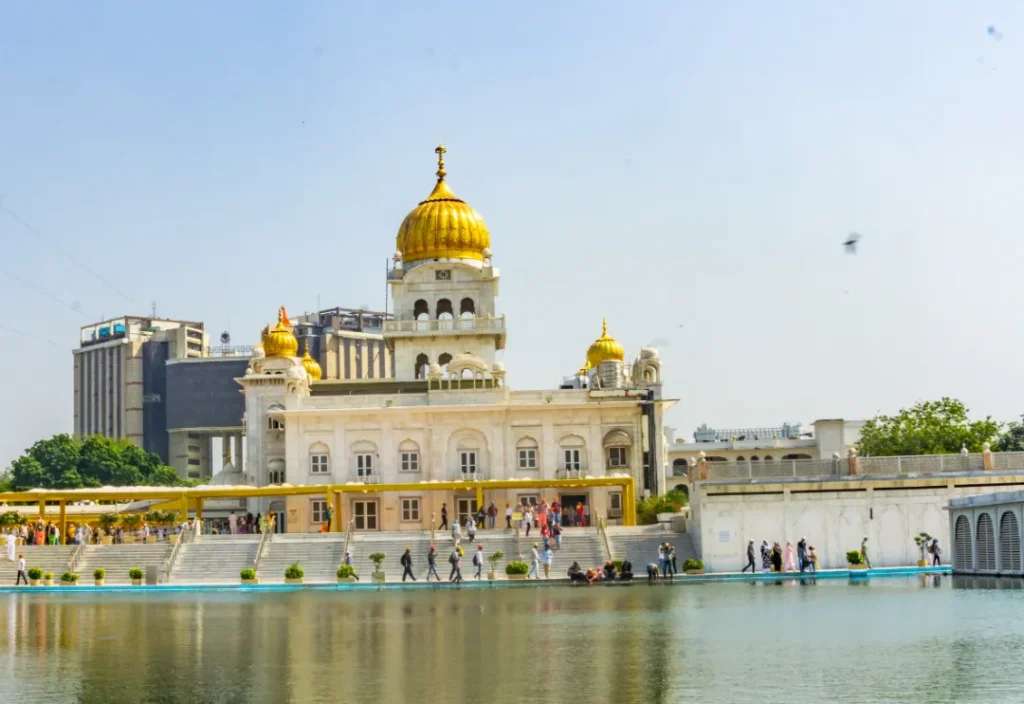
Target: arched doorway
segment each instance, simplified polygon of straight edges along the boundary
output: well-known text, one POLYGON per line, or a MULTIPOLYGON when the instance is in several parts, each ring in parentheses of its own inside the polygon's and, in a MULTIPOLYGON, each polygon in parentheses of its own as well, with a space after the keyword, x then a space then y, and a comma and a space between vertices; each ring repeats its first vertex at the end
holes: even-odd
POLYGON ((960 515, 955 522, 954 535, 954 564, 957 569, 962 570, 973 570, 970 523, 966 516, 960 515))
POLYGON ((994 535, 992 519, 989 513, 983 513, 978 517, 976 536, 976 567, 978 570, 995 571, 995 558, 994 535))
POLYGON ((999 571, 1004 572, 1021 572, 1021 546, 1019 525, 1015 514, 1011 511, 1005 511, 1000 518, 999 543, 999 571))

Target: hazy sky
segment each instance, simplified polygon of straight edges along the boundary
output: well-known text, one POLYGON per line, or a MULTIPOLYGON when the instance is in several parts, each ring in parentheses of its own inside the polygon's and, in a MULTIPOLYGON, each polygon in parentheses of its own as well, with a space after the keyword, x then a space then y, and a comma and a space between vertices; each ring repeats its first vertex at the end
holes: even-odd
POLYGON ((550 387, 579 366, 604 317, 631 357, 646 343, 661 348, 668 395, 681 399, 669 421, 687 435, 702 421, 719 426, 764 425, 826 417, 863 417, 943 394, 961 397, 976 414, 1011 419, 1022 411, 1021 214, 1024 143, 1024 5, 1019 3, 759 2, 502 4, 479 10, 469 3, 6 3, 0 21, 0 366, 5 375, 0 418, 0 468, 38 437, 72 429, 72 353, 80 324, 135 312, 204 320, 215 335, 226 328, 237 343, 251 343, 282 302, 295 312, 334 305, 384 305, 384 267, 402 218, 433 187, 434 145, 445 142, 450 185, 486 218, 502 280, 499 303, 511 326, 505 360, 513 388, 550 387), (863 234, 859 255, 846 255, 840 243, 852 230, 863 234))

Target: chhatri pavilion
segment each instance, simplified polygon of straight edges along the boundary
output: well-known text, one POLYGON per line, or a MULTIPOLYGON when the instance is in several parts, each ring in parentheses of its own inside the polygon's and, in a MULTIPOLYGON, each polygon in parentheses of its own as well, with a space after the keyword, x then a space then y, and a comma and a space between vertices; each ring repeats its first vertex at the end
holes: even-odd
POLYGON ((351 525, 360 530, 425 529, 439 519, 442 503, 452 516, 495 504, 503 516, 506 504, 519 505, 558 498, 565 507, 583 503, 588 520, 620 521, 624 513, 623 486, 584 481, 573 484, 554 480, 630 477, 636 494, 664 492, 666 451, 661 424, 668 401, 661 398, 662 372, 658 351, 644 347, 632 362, 605 325, 587 352, 584 365, 555 389, 511 390, 500 357, 509 331, 496 306, 499 272, 494 263, 490 233, 481 215, 451 190, 446 178, 443 147, 438 147, 437 179, 431 193, 402 220, 387 281, 394 303, 394 318, 385 322, 383 334, 393 362, 393 378, 366 380, 323 380, 319 364, 299 345, 284 307, 275 324, 264 329, 260 347, 239 382, 245 397, 246 466, 224 482, 255 485, 345 485, 345 491, 329 496, 299 495, 249 498, 251 512, 276 513, 279 527, 293 533, 315 530, 326 521, 329 506, 334 529, 351 525))

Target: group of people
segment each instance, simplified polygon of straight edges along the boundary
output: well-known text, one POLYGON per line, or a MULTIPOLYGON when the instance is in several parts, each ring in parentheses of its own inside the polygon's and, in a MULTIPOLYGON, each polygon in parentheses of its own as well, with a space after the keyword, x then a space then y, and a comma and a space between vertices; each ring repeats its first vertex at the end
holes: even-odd
MULTIPOLYGON (((448 578, 450 583, 459 583, 463 582, 462 569, 465 550, 460 544, 455 543, 448 557, 448 561, 451 567, 448 578)), ((438 551, 436 545, 431 544, 428 550, 427 557, 427 571, 424 577, 428 583, 432 578, 439 582, 441 578, 437 568, 438 551)), ((403 568, 402 581, 410 580, 418 581, 413 571, 413 560, 411 548, 406 547, 400 559, 400 564, 403 568)), ((482 570, 486 560, 482 544, 478 544, 472 558, 475 579, 480 580, 483 576, 482 570)), ((351 565, 351 552, 346 552, 345 563, 351 565)))
MULTIPOLYGON (((816 572, 818 557, 813 545, 808 544, 806 538, 801 537, 795 548, 791 542, 787 541, 784 549, 779 542, 773 542, 770 546, 767 540, 762 540, 760 547, 761 571, 784 572, 816 572)), ((753 573, 759 571, 757 567, 755 542, 751 538, 748 542, 746 553, 746 563, 741 571, 745 573, 748 569, 753 573)), ((866 551, 866 537, 864 548, 866 551)))
POLYGON ((606 561, 603 566, 589 569, 584 571, 577 561, 573 562, 567 570, 567 575, 572 583, 580 583, 593 584, 598 582, 615 581, 629 581, 633 579, 632 565, 630 561, 624 560, 617 570, 614 562, 606 561))
MULTIPOLYGON (((542 497, 538 503, 526 503, 519 506, 520 518, 514 522, 516 511, 511 503, 507 503, 504 510, 505 528, 509 530, 519 528, 529 537, 531 530, 538 530, 543 535, 553 537, 565 526, 588 526, 585 503, 581 502, 570 508, 564 507, 557 498, 549 503, 542 497)), ((471 523, 475 529, 495 529, 500 509, 492 501, 486 508, 481 507, 475 512, 449 522, 449 511, 446 503, 442 503, 438 530, 451 530, 459 523, 468 528, 471 523)))

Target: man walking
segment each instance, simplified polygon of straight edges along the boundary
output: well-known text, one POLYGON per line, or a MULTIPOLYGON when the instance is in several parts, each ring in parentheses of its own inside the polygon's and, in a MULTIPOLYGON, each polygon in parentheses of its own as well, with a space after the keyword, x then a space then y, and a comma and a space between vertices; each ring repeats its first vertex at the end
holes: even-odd
POLYGON ((17 566, 16 586, 20 585, 23 580, 26 586, 29 584, 26 572, 26 562, 23 554, 19 554, 17 566))
POLYGON ((505 511, 506 529, 512 529, 512 519, 513 511, 510 503, 507 503, 505 511))
POLYGON ((493 501, 489 505, 487 511, 487 527, 490 529, 494 529, 496 526, 496 519, 498 511, 496 506, 493 501))
POLYGON ((402 581, 405 582, 407 577, 411 578, 413 581, 417 581, 412 571, 412 565, 411 550, 407 546, 400 560, 403 570, 402 581))
POLYGON ((932 542, 929 549, 932 555, 932 566, 941 565, 941 551, 937 537, 932 542))
POLYGON ((452 566, 449 578, 449 581, 455 583, 462 583, 461 566, 461 547, 456 546, 450 555, 449 561, 452 566))
POLYGON ((747 557, 747 563, 741 571, 741 573, 745 572, 749 567, 752 574, 756 573, 755 552, 754 541, 749 539, 746 553, 747 557))
POLYGON ((550 571, 553 560, 553 552, 549 544, 545 543, 543 551, 543 568, 545 575, 545 579, 550 579, 550 571))
POLYGON ((538 550, 538 544, 534 543, 531 549, 531 562, 527 578, 528 580, 531 576, 535 579, 539 579, 539 573, 538 569, 540 560, 538 550))
POLYGON ((437 553, 435 545, 431 545, 429 549, 427 558, 428 562, 428 572, 426 576, 426 581, 430 582, 430 577, 433 576, 440 583, 440 578, 436 566, 437 553))
POLYGON ((868 554, 867 546, 868 538, 864 537, 862 541, 861 548, 861 554, 865 564, 869 570, 871 567, 871 563, 868 554))
POLYGON ((804 572, 807 565, 807 547, 806 538, 801 537, 797 545, 797 555, 799 571, 804 572))
POLYGON ((479 581, 482 577, 482 569, 485 559, 482 545, 478 544, 472 561, 475 568, 474 576, 479 581))
POLYGON ((441 522, 439 526, 439 530, 446 530, 448 527, 448 511, 446 505, 446 503, 442 503, 441 512, 441 522))

